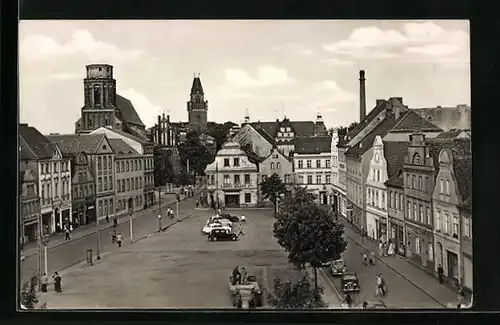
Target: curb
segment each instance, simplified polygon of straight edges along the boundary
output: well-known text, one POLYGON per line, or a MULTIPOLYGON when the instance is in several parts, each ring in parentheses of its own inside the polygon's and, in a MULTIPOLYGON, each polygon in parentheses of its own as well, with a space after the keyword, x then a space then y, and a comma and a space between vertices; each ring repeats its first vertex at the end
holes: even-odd
MULTIPOLYGON (((95 231, 91 232, 82 236, 69 241, 62 242, 58 244, 48 248, 48 251, 62 246, 66 244, 80 240, 95 234, 95 231)), ((127 220, 118 220, 118 225, 122 224, 123 223, 128 222, 128 218, 129 217, 124 217, 120 219, 127 219, 127 220)), ((166 203, 165 205, 162 204, 162 210, 165 207, 173 205, 177 202, 175 201, 174 201, 170 203, 166 203)), ((154 209, 150 210, 149 212, 153 213, 158 211, 160 210, 157 204, 156 204, 154 209)), ((108 226, 100 228, 99 232, 103 231, 112 227, 112 224, 108 226)), ((35 252, 23 256, 26 258, 33 256, 37 254, 36 250, 35 252)), ((193 197, 188 197, 190 198, 184 198, 180 201, 184 201, 193 197)), ((146 210, 141 210, 141 212, 145 211, 146 210)), ((101 220, 105 218, 103 218, 98 219, 101 220)))
POLYGON ((166 230, 174 225, 183 221, 192 216, 192 214, 188 214, 188 215, 175 221, 172 223, 162 228, 160 232, 154 232, 139 238, 132 243, 135 243, 141 240, 152 237, 161 233, 162 232, 166 231, 166 230))
MULTIPOLYGON (((425 290, 406 277, 406 276, 390 265, 378 256, 375 256, 375 258, 387 267, 396 273, 416 288, 422 292, 434 301, 445 308, 447 308, 447 305, 443 303, 434 297, 425 290)), ((360 243, 356 240, 351 237, 352 236, 344 235, 348 238, 353 242, 360 247, 366 250, 365 246, 360 243)))
POLYGON ((322 268, 318 268, 321 274, 326 281, 331 287, 332 288, 334 293, 337 297, 339 300, 339 302, 342 302, 344 300, 341 295, 340 293, 333 283, 322 268))

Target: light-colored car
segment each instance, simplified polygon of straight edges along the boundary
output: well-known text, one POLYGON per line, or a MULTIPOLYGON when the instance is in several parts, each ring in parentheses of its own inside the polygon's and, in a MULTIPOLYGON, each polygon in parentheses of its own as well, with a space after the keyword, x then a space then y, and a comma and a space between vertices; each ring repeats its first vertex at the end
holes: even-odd
POLYGON ((230 232, 231 232, 232 228, 224 225, 218 222, 209 222, 203 227, 202 232, 207 235, 210 234, 213 229, 224 229, 230 232))
POLYGON ((213 216, 206 222, 216 222, 220 223, 225 226, 232 226, 232 222, 228 219, 224 218, 220 216, 213 216))

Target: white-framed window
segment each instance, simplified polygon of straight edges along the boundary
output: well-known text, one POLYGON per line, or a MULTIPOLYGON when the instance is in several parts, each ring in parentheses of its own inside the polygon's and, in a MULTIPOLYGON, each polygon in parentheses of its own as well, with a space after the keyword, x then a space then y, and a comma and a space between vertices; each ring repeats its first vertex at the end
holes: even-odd
POLYGON ((298 178, 298 183, 300 184, 304 184, 304 176, 303 175, 299 175, 298 178))
POLYGON ((381 208, 385 210, 386 206, 385 192, 382 191, 381 195, 382 197, 381 208))
POLYGON ((449 229, 450 217, 448 213, 445 213, 444 216, 444 226, 443 231, 444 233, 449 234, 449 229))
POLYGON ((275 164, 274 166, 274 162, 271 162, 270 165, 270 169, 273 170, 274 170, 275 164))
POLYGON ((415 220, 416 222, 417 218, 417 206, 414 202, 413 207, 413 220, 415 220))
POLYGON ((276 169, 280 170, 281 168, 280 162, 277 162, 276 165, 276 169))
POLYGON ((419 237, 415 237, 415 250, 416 254, 420 254, 421 252, 420 242, 420 238, 419 237))
POLYGON ((447 178, 446 181, 445 186, 446 184, 445 190, 446 194, 450 194, 449 181, 447 178))
POLYGON ((223 178, 223 184, 225 185, 229 185, 230 183, 230 176, 228 175, 224 175, 223 178))
POLYGON ((332 183, 331 182, 331 176, 330 174, 326 174, 325 177, 326 178, 325 182, 328 184, 332 183))
POLYGON ((306 163, 307 168, 312 168, 312 160, 307 160, 306 163))
POLYGON ((471 229, 470 218, 464 217, 463 218, 463 236, 466 238, 471 238, 471 229))
POLYGON ((412 188, 415 189, 417 188, 416 180, 416 176, 414 174, 412 177, 412 188))
POLYGON ((303 166, 303 160, 298 160, 298 168, 301 168, 302 170, 303 166))
POLYGON ((440 181, 440 193, 442 193, 443 195, 444 191, 444 183, 443 178, 440 178, 439 183, 440 181))
POLYGON ((377 180, 376 178, 377 182, 380 182, 380 171, 378 168, 376 172, 377 174, 377 180))
POLYGON ((411 203, 409 202, 407 202, 407 218, 410 219, 411 219, 412 214, 411 213, 411 203))
POLYGON ((455 214, 453 214, 453 220, 452 235, 454 238, 458 238, 459 234, 459 220, 457 215, 455 214))
POLYGON ((423 181, 423 177, 421 176, 419 176, 419 188, 420 190, 424 190, 423 181))
POLYGON ((426 209, 427 223, 428 225, 432 225, 432 219, 431 210, 428 206, 426 209))
POLYGON ((428 242, 428 257, 429 261, 433 261, 434 259, 433 245, 431 241, 429 244, 428 242))
POLYGON ((329 168, 331 167, 331 162, 328 158, 326 161, 325 159, 326 166, 324 167, 329 168))
POLYGON ((320 174, 318 175, 316 175, 316 183, 318 184, 322 184, 322 175, 320 174))
POLYGON ((313 179, 312 175, 307 175, 307 184, 312 184, 313 179))
POLYGON ((321 168, 321 160, 316 160, 316 168, 321 168))
POLYGON ((422 205, 419 205, 419 217, 420 223, 424 223, 425 222, 424 217, 424 209, 422 205))

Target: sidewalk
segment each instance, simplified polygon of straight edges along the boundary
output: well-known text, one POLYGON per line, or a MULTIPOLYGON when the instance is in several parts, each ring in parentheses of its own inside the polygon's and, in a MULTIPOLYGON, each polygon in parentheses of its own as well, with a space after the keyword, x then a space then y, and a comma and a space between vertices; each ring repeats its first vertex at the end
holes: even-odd
MULTIPOLYGON (((439 283, 437 277, 433 277, 427 272, 415 265, 405 259, 404 257, 397 255, 393 257, 381 257, 377 255, 376 258, 382 263, 397 273, 402 277, 441 304, 441 305, 446 306, 450 303, 455 303, 457 300, 457 292, 449 287, 439 283)), ((361 245, 361 236, 349 223, 344 222, 345 235, 360 247, 377 252, 378 248, 376 243, 366 237, 361 245)))
MULTIPOLYGON (((71 233, 71 239, 68 241, 65 240, 65 233, 60 233, 54 234, 49 237, 48 250, 91 235, 96 232, 96 223, 80 226, 71 233)), ((22 252, 26 258, 36 254, 37 252, 36 242, 31 242, 26 244, 22 252)), ((175 203, 176 201, 175 194, 165 193, 162 196, 162 210, 166 207, 175 203)), ((145 215, 159 210, 158 204, 156 204, 147 208, 137 212, 134 217, 135 218, 141 217, 145 215)), ((103 218, 102 216, 100 223, 100 227, 99 231, 101 232, 112 227, 113 223, 112 222, 106 223, 102 223, 103 218)), ((117 217, 118 223, 128 222, 129 218, 128 213, 117 217)), ((182 201, 188 198, 181 195, 181 201, 182 201)), ((194 189, 196 194, 198 189, 194 189)))
MULTIPOLYGON (((341 309, 341 298, 338 292, 335 287, 328 278, 322 269, 318 267, 317 272, 317 276, 318 286, 323 287, 324 291, 322 295, 323 300, 327 306, 327 309, 341 309)), ((306 270, 310 278, 314 281, 314 271, 312 267, 308 266, 307 265, 306 270)))

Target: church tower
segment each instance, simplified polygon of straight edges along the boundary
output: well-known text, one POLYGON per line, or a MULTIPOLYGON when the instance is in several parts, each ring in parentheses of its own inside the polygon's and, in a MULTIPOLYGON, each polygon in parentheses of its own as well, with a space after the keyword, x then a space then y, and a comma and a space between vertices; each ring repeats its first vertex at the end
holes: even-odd
POLYGON ((191 89, 190 100, 187 104, 187 108, 189 117, 189 129, 194 130, 200 132, 204 132, 207 128, 207 124, 208 102, 204 100, 204 93, 199 74, 197 76, 195 75, 191 89))
POLYGON ((120 126, 115 125, 115 112, 117 111, 116 102, 116 81, 113 77, 113 66, 105 64, 93 64, 86 66, 86 77, 84 80, 84 105, 81 110, 81 117, 77 129, 77 133, 88 133, 101 127, 110 127, 115 128, 120 126))

